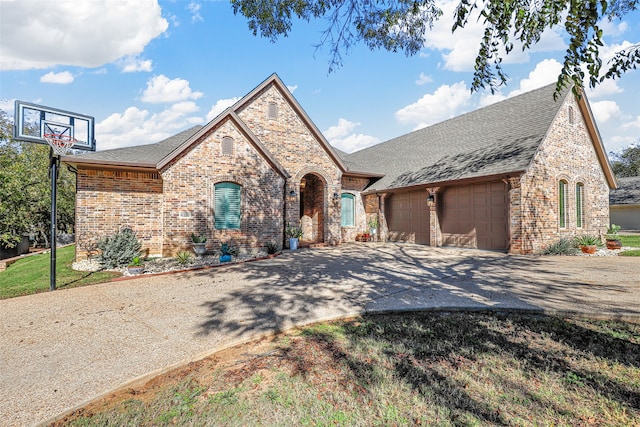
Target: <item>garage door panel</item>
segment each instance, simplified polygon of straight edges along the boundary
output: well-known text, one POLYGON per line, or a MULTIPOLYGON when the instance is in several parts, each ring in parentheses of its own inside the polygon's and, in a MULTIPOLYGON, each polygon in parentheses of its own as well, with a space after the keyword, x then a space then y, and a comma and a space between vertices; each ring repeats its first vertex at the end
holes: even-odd
POLYGON ((464 247, 487 249, 507 249, 508 239, 508 196, 506 186, 503 182, 493 182, 446 189, 442 197, 440 223, 443 236, 443 244, 464 247))
POLYGON ((410 192, 393 194, 386 202, 386 215, 389 232, 389 239, 392 241, 399 241, 424 244, 430 244, 430 216, 429 208, 427 204, 427 193, 423 190, 410 192))

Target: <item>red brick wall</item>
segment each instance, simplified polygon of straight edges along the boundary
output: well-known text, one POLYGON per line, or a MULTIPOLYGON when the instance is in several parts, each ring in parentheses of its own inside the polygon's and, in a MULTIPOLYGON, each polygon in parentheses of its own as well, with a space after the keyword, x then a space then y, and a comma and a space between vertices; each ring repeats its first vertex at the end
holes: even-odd
POLYGON ((601 235, 606 231, 609 221, 609 210, 608 206, 609 188, 576 100, 571 94, 565 101, 549 131, 547 137, 539 149, 526 173, 520 179, 520 201, 512 200, 512 207, 518 204, 521 217, 519 241, 512 241, 512 251, 526 253, 538 253, 560 237, 571 237, 582 234, 592 234, 601 235), (558 181, 564 178, 568 183, 568 196, 566 205, 568 210, 568 222, 565 228, 559 227, 558 194, 558 181), (576 227, 575 185, 583 182, 585 191, 584 210, 584 224, 582 228, 576 227), (569 107, 573 108, 574 123, 569 123, 569 107))
POLYGON ((162 248, 162 180, 158 173, 102 170, 79 168, 77 180, 76 207, 76 237, 78 245, 76 245, 76 259, 83 259, 86 255, 81 247, 84 240, 101 238, 115 233, 125 226, 131 228, 142 242, 144 250, 155 255, 160 255, 162 248))

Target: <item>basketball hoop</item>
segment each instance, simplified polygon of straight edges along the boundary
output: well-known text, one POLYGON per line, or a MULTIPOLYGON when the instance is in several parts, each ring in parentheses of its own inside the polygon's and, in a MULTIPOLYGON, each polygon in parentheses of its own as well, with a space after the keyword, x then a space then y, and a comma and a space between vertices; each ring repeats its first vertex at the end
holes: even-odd
POLYGON ((43 139, 45 139, 52 149, 55 155, 60 156, 64 156, 71 148, 77 142, 76 138, 67 135, 47 133, 43 135, 43 139))

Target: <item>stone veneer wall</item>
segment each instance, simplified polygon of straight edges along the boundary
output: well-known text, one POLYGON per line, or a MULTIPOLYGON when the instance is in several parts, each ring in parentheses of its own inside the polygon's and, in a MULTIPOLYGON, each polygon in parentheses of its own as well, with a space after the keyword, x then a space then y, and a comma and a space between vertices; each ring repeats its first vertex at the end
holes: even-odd
MULTIPOLYGON (((609 221, 609 188, 576 100, 570 94, 566 99, 549 131, 546 139, 541 145, 525 174, 520 179, 519 202, 512 200, 511 205, 519 207, 521 219, 520 226, 512 224, 512 243, 511 252, 524 253, 539 253, 549 244, 561 237, 571 237, 582 234, 592 234, 601 235, 606 232, 609 221), (558 183, 562 178, 568 182, 568 199, 566 203, 568 214, 567 227, 559 228, 558 183), (575 188, 577 183, 584 183, 584 224, 581 229, 576 226, 575 188), (569 106, 573 109, 574 123, 569 123, 569 106), (513 232, 514 228, 519 230, 519 236, 513 232)), ((515 187, 515 194, 519 192, 515 187)))
POLYGON ((355 223, 353 227, 341 227, 342 242, 354 242, 358 233, 369 233, 368 220, 369 222, 369 212, 366 208, 364 200, 365 200, 366 196, 361 196, 361 192, 369 184, 369 179, 360 177, 342 176, 342 193, 354 194, 355 219, 355 223))
POLYGON ((182 250, 190 250, 190 233, 203 234, 208 238, 207 248, 217 250, 222 242, 230 241, 244 251, 264 247, 268 241, 280 244, 283 240, 283 204, 284 178, 276 172, 231 120, 227 120, 216 129, 204 136, 198 144, 163 169, 162 174, 164 186, 163 226, 166 231, 163 246, 163 256, 171 256, 182 250), (215 184, 220 182, 233 182, 242 186, 241 197, 241 226, 239 230, 217 230, 214 225, 215 215, 215 184), (225 156, 221 155, 221 144, 224 137, 234 138, 233 155, 225 156))
POLYGON ((131 228, 142 243, 144 251, 149 255, 160 255, 162 251, 162 199, 162 180, 159 174, 151 172, 139 172, 116 170, 103 170, 79 168, 77 176, 76 211, 76 260, 84 259, 86 254, 82 246, 85 241, 102 238, 114 234, 124 227, 131 228))
POLYGON ((300 222, 299 185, 302 177, 308 173, 317 174, 325 183, 323 207, 325 222, 323 241, 330 244, 338 244, 341 239, 340 214, 340 200, 332 198, 334 193, 340 193, 341 172, 334 162, 275 85, 270 84, 252 98, 237 113, 268 150, 288 172, 291 176, 286 185, 286 194, 293 190, 297 193, 295 198, 286 197, 285 222, 297 226, 300 222), (275 105, 276 117, 271 119, 269 115, 270 104, 275 105))

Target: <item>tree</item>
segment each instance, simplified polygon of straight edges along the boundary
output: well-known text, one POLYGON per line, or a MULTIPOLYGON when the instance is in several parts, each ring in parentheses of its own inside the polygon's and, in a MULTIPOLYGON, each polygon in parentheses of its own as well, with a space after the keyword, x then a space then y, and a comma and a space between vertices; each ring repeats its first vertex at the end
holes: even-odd
POLYGON ((640 137, 638 142, 622 149, 620 153, 610 153, 610 155, 613 159, 612 166, 614 174, 618 177, 627 177, 640 176, 640 137))
MULTIPOLYGON (((520 42, 524 51, 539 42, 544 31, 561 24, 569 37, 569 46, 566 52, 562 70, 557 82, 557 92, 571 85, 582 89, 585 76, 583 64, 587 67, 589 86, 594 87, 605 79, 615 79, 640 64, 640 43, 616 53, 604 69, 600 54, 604 32, 599 24, 603 19, 616 20, 637 9, 639 0, 508 0, 460 0, 455 12, 455 22, 452 31, 463 28, 476 12, 485 29, 476 60, 472 91, 487 87, 493 92, 508 80, 502 66, 503 57, 513 50, 515 41, 520 42)), ((248 25, 253 32, 274 41, 280 36, 289 36, 295 17, 308 22, 313 19, 326 18, 328 23, 318 46, 329 43, 331 53, 329 71, 342 64, 342 51, 347 52, 356 43, 363 42, 371 49, 384 49, 394 52, 403 51, 407 56, 419 53, 428 37, 428 29, 443 15, 435 0, 260 0, 231 0, 234 14, 242 13, 249 20, 248 25)))
MULTIPOLYGON (((0 245, 11 248, 20 242, 22 235, 28 234, 37 240, 43 241, 49 246, 50 210, 49 147, 39 144, 16 141, 12 139, 12 123, 5 111, 0 110, 0 245)), ((73 231, 75 214, 75 179, 72 173, 61 167, 58 184, 58 229, 65 232, 73 231)))

